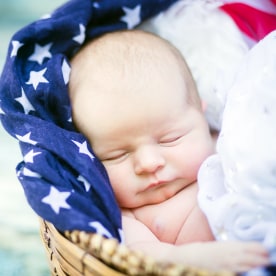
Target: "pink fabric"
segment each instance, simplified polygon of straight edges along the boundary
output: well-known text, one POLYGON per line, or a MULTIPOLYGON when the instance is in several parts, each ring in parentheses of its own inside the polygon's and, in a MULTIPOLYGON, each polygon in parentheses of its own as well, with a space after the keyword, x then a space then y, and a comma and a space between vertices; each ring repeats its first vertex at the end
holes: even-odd
POLYGON ((226 13, 231 16, 234 21, 243 33, 251 39, 257 42, 266 36, 267 34, 276 29, 276 0, 267 0, 261 1, 263 7, 259 6, 260 2, 257 2, 253 0, 242 0, 240 1, 225 1, 225 4, 220 7, 226 13))

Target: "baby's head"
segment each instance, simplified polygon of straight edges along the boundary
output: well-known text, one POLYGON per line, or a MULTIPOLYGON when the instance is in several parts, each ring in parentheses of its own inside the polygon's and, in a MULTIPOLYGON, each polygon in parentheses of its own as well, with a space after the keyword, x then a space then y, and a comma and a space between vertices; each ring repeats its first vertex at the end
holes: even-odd
MULTIPOLYGON (((130 31, 122 31, 106 34, 88 43, 72 60, 72 70, 70 78, 70 96, 72 100, 74 113, 74 106, 79 104, 82 106, 84 102, 91 104, 95 98, 102 95, 107 96, 106 93, 110 93, 109 96, 122 97, 130 96, 138 91, 143 92, 145 87, 156 79, 157 82, 166 81, 171 84, 171 91, 164 91, 168 97, 176 96, 173 91, 174 79, 181 79, 186 87, 182 92, 182 95, 188 103, 194 105, 201 110, 201 102, 194 83, 192 76, 188 67, 180 52, 167 41, 149 33, 137 30, 130 31), (80 90, 86 99, 83 103, 80 90)), ((159 100, 162 92, 158 89, 150 92, 156 96, 155 101, 159 100)), ((75 123, 78 125, 78 112, 74 114, 75 123)))
POLYGON ((130 208, 160 202, 172 196, 187 185, 196 180, 197 170, 204 159, 214 151, 208 127, 202 111, 202 106, 191 74, 181 54, 168 42, 152 34, 133 30, 116 32, 107 34, 90 42, 73 58, 69 89, 73 115, 73 120, 77 127, 87 138, 91 144, 94 151, 106 168, 120 206, 130 208), (133 199, 138 194, 137 198, 133 199))

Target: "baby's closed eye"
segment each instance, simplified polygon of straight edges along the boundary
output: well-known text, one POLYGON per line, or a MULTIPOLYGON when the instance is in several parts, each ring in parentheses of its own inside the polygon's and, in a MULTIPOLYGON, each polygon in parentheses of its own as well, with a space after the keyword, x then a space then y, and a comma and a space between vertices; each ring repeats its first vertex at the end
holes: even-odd
POLYGON ((99 157, 102 162, 118 162, 122 161, 127 157, 129 153, 126 151, 115 151, 101 156, 99 157))
POLYGON ((173 136, 168 136, 164 137, 159 140, 159 144, 163 146, 173 146, 177 144, 181 139, 184 136, 182 135, 171 135, 173 136))

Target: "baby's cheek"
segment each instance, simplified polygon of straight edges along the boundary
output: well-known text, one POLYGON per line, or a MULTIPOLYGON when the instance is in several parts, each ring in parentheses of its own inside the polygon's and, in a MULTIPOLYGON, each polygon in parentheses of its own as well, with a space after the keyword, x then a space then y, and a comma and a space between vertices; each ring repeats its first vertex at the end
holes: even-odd
POLYGON ((117 184, 120 183, 120 174, 116 174, 116 170, 115 170, 111 167, 109 166, 104 164, 105 167, 109 178, 109 180, 113 189, 115 193, 115 194, 119 193, 119 192, 121 188, 121 187, 117 184))
POLYGON ((183 178, 188 179, 190 179, 191 182, 193 182, 197 180, 197 175, 200 167, 202 163, 202 159, 200 158, 195 158, 196 156, 191 157, 193 158, 187 158, 187 161, 186 159, 184 164, 183 162, 181 169, 182 169, 183 178))
POLYGON ((109 177, 110 182, 114 192, 116 199, 118 203, 121 208, 128 208, 130 203, 130 198, 134 197, 133 196, 133 186, 129 184, 131 183, 135 183, 129 178, 131 178, 130 174, 124 171, 126 170, 123 169, 119 167, 121 166, 115 166, 111 165, 113 166, 105 166, 109 177))

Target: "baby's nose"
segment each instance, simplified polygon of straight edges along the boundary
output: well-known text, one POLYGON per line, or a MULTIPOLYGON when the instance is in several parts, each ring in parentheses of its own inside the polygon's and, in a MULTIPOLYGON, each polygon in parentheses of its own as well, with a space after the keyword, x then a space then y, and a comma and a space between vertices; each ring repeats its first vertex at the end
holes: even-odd
POLYGON ((148 146, 144 146, 140 148, 135 152, 134 161, 134 167, 135 173, 139 175, 140 174, 153 173, 164 166, 165 164, 165 159, 163 155, 162 155, 158 146, 159 145, 150 145, 148 146))

